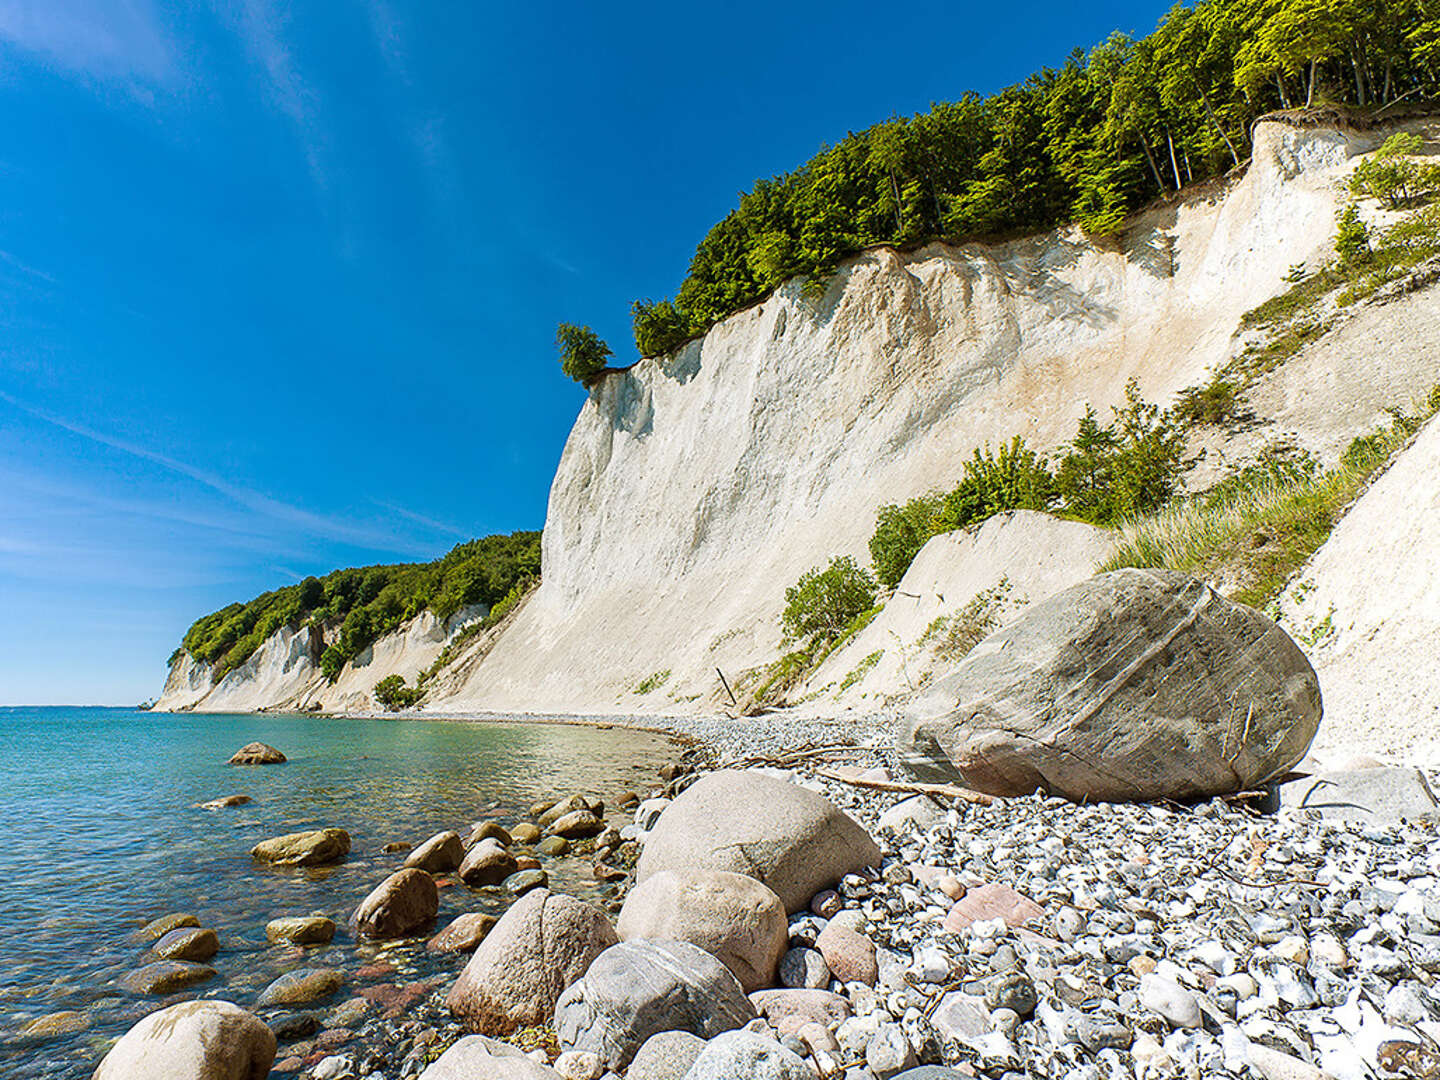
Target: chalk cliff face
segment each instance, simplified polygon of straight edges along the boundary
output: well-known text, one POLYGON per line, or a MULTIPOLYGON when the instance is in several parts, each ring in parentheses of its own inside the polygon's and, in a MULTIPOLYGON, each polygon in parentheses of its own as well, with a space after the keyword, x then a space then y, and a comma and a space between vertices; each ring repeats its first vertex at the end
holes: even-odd
MULTIPOLYGON (((1104 414, 1134 378, 1146 400, 1163 402, 1201 381, 1245 345, 1240 315, 1281 290, 1289 268, 1328 259, 1342 180, 1358 154, 1374 149, 1387 133, 1263 121, 1256 126, 1252 164, 1244 175, 1146 212, 1117 241, 1093 242, 1072 229, 1001 244, 932 245, 907 254, 878 249, 851 259, 818 295, 793 281, 761 304, 736 314, 672 356, 609 375, 592 389, 567 442, 551 490, 543 541, 543 583, 499 638, 485 641, 435 680, 425 706, 434 712, 689 712, 728 703, 716 669, 735 682, 777 656, 784 592, 803 572, 843 553, 865 563, 877 507, 953 485, 972 449, 1023 435, 1032 446, 1050 448, 1068 439, 1088 403, 1104 414)), ((1429 293, 1392 307, 1406 310, 1408 351, 1428 341, 1402 377, 1317 343, 1251 392, 1271 399, 1251 442, 1282 432, 1328 450, 1372 424, 1380 409, 1434 379, 1423 350, 1440 347, 1440 321, 1429 293)), ((326 708, 374 708, 369 693, 378 678, 442 647, 434 626, 417 630, 425 645, 377 642, 372 658, 329 688, 321 686, 301 636, 279 631, 246 666, 209 690, 208 673, 182 656, 173 669, 161 706, 235 709, 320 702, 326 708)))
POLYGON ((733 316, 668 360, 648 360, 597 385, 575 424, 553 483, 545 528, 543 584, 521 617, 466 681, 430 699, 436 710, 679 711, 725 702, 715 668, 732 678, 776 657, 785 587, 835 554, 849 554, 864 562, 877 506, 952 485, 972 448, 1022 435, 1033 445, 1051 447, 1070 436, 1087 403, 1104 412, 1133 377, 1148 400, 1165 401, 1232 355, 1241 314, 1278 291, 1291 265, 1324 259, 1334 230, 1337 179, 1353 156, 1376 146, 1382 135, 1268 122, 1257 125, 1253 163, 1244 178, 1145 214, 1117 244, 1094 244, 1073 229, 999 245, 931 246, 903 255, 880 249, 853 259, 817 297, 792 282, 762 304, 733 316), (670 671, 658 691, 635 693, 643 680, 670 671))
POLYGON ((416 675, 430 666, 447 643, 466 625, 485 614, 484 608, 465 608, 444 622, 427 611, 368 647, 343 667, 335 683, 327 682, 318 662, 324 646, 307 626, 296 631, 281 627, 245 662, 215 684, 211 665, 199 663, 182 651, 173 664, 163 693, 154 707, 160 711, 247 712, 264 709, 366 712, 375 710, 374 687, 385 676, 398 673, 413 685, 416 675))

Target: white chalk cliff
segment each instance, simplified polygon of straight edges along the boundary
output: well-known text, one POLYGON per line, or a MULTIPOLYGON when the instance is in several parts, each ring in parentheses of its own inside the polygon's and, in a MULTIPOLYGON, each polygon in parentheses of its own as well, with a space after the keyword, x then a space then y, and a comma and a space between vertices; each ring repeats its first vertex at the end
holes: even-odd
MULTIPOLYGON (((1240 315, 1284 288, 1284 276, 1297 262, 1316 266, 1328 256, 1343 175, 1387 134, 1262 120, 1255 128, 1253 160, 1242 177, 1214 183, 1139 215, 1117 242, 1094 243, 1072 228, 1002 244, 930 245, 908 254, 876 249, 849 260, 818 296, 792 281, 762 303, 732 316, 674 355, 607 376, 592 389, 566 444, 550 494, 543 541, 543 582, 497 641, 437 678, 425 708, 443 712, 693 712, 728 703, 715 670, 736 682, 777 656, 784 592, 803 572, 843 553, 865 562, 878 506, 953 485, 972 449, 1023 435, 1032 446, 1052 448, 1069 437, 1088 403, 1106 414, 1133 378, 1147 400, 1164 402, 1230 359, 1244 345, 1240 315)), ((1325 352, 1324 338, 1255 390, 1275 397, 1270 427, 1327 449, 1369 426, 1382 409, 1433 381, 1433 365, 1418 363, 1401 375, 1325 352), (1325 396, 1348 403, 1345 411, 1324 408, 1325 396)), ((207 674, 181 657, 160 707, 238 708, 340 698, 300 678, 295 642, 281 631, 242 669, 207 691, 207 674)), ((1440 329, 1431 290, 1397 302, 1417 328, 1407 343, 1434 356, 1440 329)))

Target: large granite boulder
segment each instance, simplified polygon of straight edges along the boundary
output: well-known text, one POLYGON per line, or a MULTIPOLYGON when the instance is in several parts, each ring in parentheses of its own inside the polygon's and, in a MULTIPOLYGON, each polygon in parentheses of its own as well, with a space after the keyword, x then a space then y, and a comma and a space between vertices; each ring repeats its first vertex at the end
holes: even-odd
POLYGON ((252 858, 272 865, 295 866, 310 866, 331 864, 342 860, 349 852, 351 844, 349 835, 345 830, 330 828, 292 833, 262 841, 251 850, 252 858))
POLYGON ((749 1023, 757 1014, 736 979, 720 961, 695 945, 678 941, 627 941, 600 953, 583 977, 568 988, 556 1004, 554 1025, 562 1049, 595 1053, 613 1070, 624 1069, 647 1039, 661 1031, 686 1031, 706 1039, 749 1023))
POLYGON ((409 868, 392 874, 370 892, 352 914, 350 921, 352 932, 358 937, 377 939, 399 938, 409 936, 430 925, 438 914, 439 898, 435 880, 424 870, 409 868))
POLYGON ((1040 790, 1079 801, 1185 800, 1256 788, 1301 760, 1321 720, 1321 696, 1315 673, 1301 650, 1280 627, 1257 611, 1225 599, 1204 583, 1179 572, 1128 568, 1094 577, 1031 607, 1015 621, 982 641, 954 670, 904 706, 900 752, 914 772, 926 779, 959 782, 995 796, 1020 796, 1040 790))
POLYGON ((434 835, 409 854, 403 864, 403 868, 413 868, 437 874, 456 870, 461 864, 465 853, 460 836, 451 830, 434 835))
POLYGON ((264 1080, 269 1074, 278 1043, 270 1028, 253 1015, 228 1002, 205 1000, 178 1003, 145 1017, 124 1034, 111 1049, 94 1074, 93 1080, 264 1080))
POLYGON ((453 1014, 473 1031, 492 1036, 504 1036, 521 1027, 549 1023, 562 992, 585 973, 594 958, 618 940, 608 917, 597 907, 574 898, 539 889, 529 892, 513 904, 480 944, 448 994, 447 1005, 453 1014))
POLYGON ((821 795, 756 771, 719 770, 704 776, 664 809, 647 839, 637 869, 637 883, 662 872, 707 869, 744 874, 764 883, 779 896, 789 914, 805 909, 816 892, 835 885, 843 875, 881 864, 881 853, 864 829, 821 795))
POLYGON ((655 874, 629 892, 615 926, 621 940, 646 939, 688 941, 719 959, 738 978, 746 994, 773 985, 780 959, 787 947, 789 934, 785 907, 773 890, 751 877, 726 871, 702 870, 668 870, 655 874))

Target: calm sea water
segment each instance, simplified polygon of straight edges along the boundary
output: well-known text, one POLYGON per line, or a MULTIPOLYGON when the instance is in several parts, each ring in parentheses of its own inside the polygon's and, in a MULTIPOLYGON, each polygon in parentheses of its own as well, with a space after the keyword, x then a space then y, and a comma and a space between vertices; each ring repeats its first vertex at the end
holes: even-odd
MULTIPOLYGON (((148 1011, 182 997, 217 996, 248 1006, 273 977, 299 966, 330 966, 355 971, 383 956, 414 978, 457 970, 465 958, 431 958, 418 943, 385 949, 351 941, 343 926, 354 905, 404 859, 380 851, 391 840, 417 843, 443 828, 463 831, 478 819, 517 824, 532 803, 576 792, 601 795, 610 805, 623 790, 645 791, 674 750, 664 737, 628 731, 535 724, 472 724, 282 716, 193 716, 92 708, 0 708, 0 1076, 87 1078, 110 1041, 148 1011), (193 913, 222 938, 215 979, 173 999, 136 998, 119 988, 118 979, 153 958, 131 935, 148 920, 179 910, 193 913), (343 827, 352 835, 352 854, 338 867, 280 871, 253 864, 248 849, 267 836, 316 827, 343 827), (312 912, 327 914, 342 927, 333 945, 305 950, 266 944, 263 925, 273 917, 312 912), (86 1013, 87 1029, 45 1041, 20 1036, 21 1029, 36 1017, 68 1009, 86 1013), (224 764, 234 749, 255 739, 277 745, 290 759, 285 765, 241 768, 224 764), (194 804, 230 794, 250 795, 252 804, 216 812, 196 809, 194 804)), ((470 890, 458 883, 441 891, 440 926, 463 911, 502 911, 508 901, 498 890, 470 890)), ((547 860, 553 888, 593 898, 604 895, 586 860, 547 860)), ((364 983, 360 975, 338 1002, 364 983)))

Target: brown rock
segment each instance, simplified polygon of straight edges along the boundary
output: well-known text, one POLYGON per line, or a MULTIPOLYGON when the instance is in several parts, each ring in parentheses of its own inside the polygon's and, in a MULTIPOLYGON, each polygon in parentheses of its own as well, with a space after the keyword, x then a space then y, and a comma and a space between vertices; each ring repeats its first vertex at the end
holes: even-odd
POLYGON ((579 795, 574 795, 551 806, 537 817, 539 826, 543 829, 549 828, 558 820, 568 814, 582 810, 588 810, 598 818, 604 815, 604 802, 579 795))
POLYGON ((153 920, 138 931, 135 936, 142 940, 155 940, 176 929, 190 927, 197 927, 201 925, 199 919, 191 913, 172 913, 153 920))
POLYGON ((573 840, 597 835, 605 829, 603 820, 587 809, 579 809, 566 814, 555 820, 549 827, 552 834, 573 840))
POLYGON ((522 823, 510 831, 513 843, 519 845, 533 845, 541 838, 541 831, 537 826, 529 823, 522 823))
POLYGON ((337 925, 329 918, 318 916, 279 917, 266 924, 267 939, 271 942, 285 941, 297 945, 326 944, 333 939, 337 925))
POLYGON ((147 995, 167 995, 208 980, 217 974, 216 969, 204 965, 179 961, 163 960, 145 965, 125 976, 121 981, 122 986, 133 993, 147 995))
POLYGON ((439 898, 433 877, 421 869, 408 868, 391 875, 366 897, 352 915, 350 922, 353 932, 360 937, 384 939, 410 936, 431 923, 438 912, 439 898))
POLYGON ((548 857, 560 857, 566 855, 570 849, 569 841, 562 837, 552 836, 541 841, 537 847, 539 853, 548 857))
POLYGON ((277 1043, 274 1033, 256 1017, 228 1002, 204 1000, 183 1002, 149 1015, 137 1023, 112 1047, 94 1074, 93 1080, 263 1080, 269 1074, 275 1055, 277 1043))
POLYGON ((25 1025, 19 1034, 26 1039, 50 1039, 87 1030, 91 1025, 91 1017, 88 1013, 75 1011, 61 1011, 39 1017, 25 1025))
POLYGON ((195 805, 195 808, 214 810, 230 808, 247 804, 252 801, 251 797, 246 795, 231 795, 195 805))
POLYGON ((169 960, 203 961, 211 958, 218 952, 219 944, 218 936, 213 929, 181 928, 169 932, 157 941, 152 947, 152 951, 159 957, 169 960))
POLYGON ((461 914, 444 929, 430 939, 426 946, 428 951, 438 953, 473 952, 498 922, 496 917, 488 913, 471 913, 461 914))
POLYGON ((494 839, 487 839, 472 847, 459 867, 459 876, 465 884, 476 887, 498 885, 518 869, 515 858, 494 839))
POLYGON ((956 934, 975 922, 1001 918, 1011 928, 1019 927, 1027 921, 1044 916, 1044 909, 1032 900, 1003 884, 988 883, 969 890, 952 908, 943 922, 943 929, 956 934))
POLYGON ((283 763, 287 760, 284 754, 277 749, 262 742, 253 742, 246 745, 232 755, 228 763, 232 765, 259 765, 283 763))
POLYGON ((324 865, 341 861, 350 851, 350 836, 342 829, 323 829, 293 833, 263 841, 250 850, 253 859, 274 865, 297 866, 324 865))
POLYGON ((257 1000, 257 1006, 261 1008, 276 1006, 305 1004, 329 996, 341 987, 345 977, 340 970, 328 968, 304 968, 286 973, 275 980, 263 991, 257 1000))
POLYGON ((516 861, 517 871, 522 872, 528 870, 535 870, 540 869, 542 865, 539 859, 532 856, 524 855, 519 855, 515 857, 516 861))
POLYGON ((873 987, 878 979, 878 967, 874 944, 867 938, 855 931, 832 921, 821 931, 816 940, 816 947, 821 954, 834 977, 842 982, 860 982, 873 987))
POLYGON ((447 996, 447 1007, 471 1030, 495 1036, 506 1035, 520 1027, 550 1022, 560 994, 583 975, 596 955, 619 940, 608 919, 599 908, 574 898, 535 889, 515 902, 480 945, 447 996))
POLYGON ((402 864, 406 868, 413 868, 437 874, 453 871, 459 867, 464 857, 464 849, 459 835, 451 830, 434 835, 413 851, 402 864))
POLYGON ((880 865, 881 853, 865 830, 826 799, 799 786, 760 773, 724 770, 705 775, 665 808, 645 844, 637 869, 637 883, 665 870, 708 869, 747 874, 771 887, 791 913, 803 911, 817 892, 836 884, 844 874, 880 865))
POLYGON ((487 821, 479 824, 474 827, 467 838, 464 846, 468 848, 486 839, 495 839, 504 847, 510 847, 514 842, 511 832, 495 822, 487 821))
POLYGON ((716 957, 734 974, 747 994, 774 984, 777 968, 788 942, 788 925, 784 906, 774 892, 750 876, 715 870, 665 871, 654 875, 629 892, 615 928, 621 940, 649 939, 687 941, 716 957))

